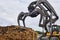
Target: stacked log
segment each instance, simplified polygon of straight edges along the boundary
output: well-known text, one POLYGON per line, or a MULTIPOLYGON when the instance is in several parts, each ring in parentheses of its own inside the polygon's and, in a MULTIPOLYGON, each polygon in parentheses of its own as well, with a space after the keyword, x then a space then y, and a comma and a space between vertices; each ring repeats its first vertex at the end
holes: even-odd
POLYGON ((33 29, 24 27, 25 28, 20 28, 22 27, 11 25, 13 26, 8 26, 4 27, 0 26, 0 40, 37 40, 37 34, 33 29))

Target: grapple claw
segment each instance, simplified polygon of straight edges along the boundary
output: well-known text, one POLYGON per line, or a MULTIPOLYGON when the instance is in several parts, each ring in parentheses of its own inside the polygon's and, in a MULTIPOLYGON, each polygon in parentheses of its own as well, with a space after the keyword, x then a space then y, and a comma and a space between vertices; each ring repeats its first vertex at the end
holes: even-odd
POLYGON ((39 26, 44 26, 47 31, 47 27, 46 27, 48 23, 55 23, 58 18, 60 18, 57 15, 53 7, 51 5, 47 0, 37 0, 37 1, 34 1, 28 6, 28 10, 29 12, 26 13, 22 12, 19 14, 19 16, 18 16, 18 24, 20 26, 19 20, 22 20, 23 21, 23 24, 25 28, 25 19, 28 16, 32 17, 32 18, 37 17, 40 14, 42 16, 40 17, 39 26), (52 18, 52 17, 54 14, 55 18, 52 18), (53 15, 51 16, 51 14, 53 15), (51 20, 53 21, 51 22, 51 20), (39 8, 36 8, 39 7, 39 8), (50 12, 50 13, 47 13, 50 12), (43 20, 43 23, 42 23, 43 20), (49 11, 47 12, 47 11, 49 11), (35 5, 35 6, 34 5, 35 5), (53 19, 53 20, 52 20, 53 19))

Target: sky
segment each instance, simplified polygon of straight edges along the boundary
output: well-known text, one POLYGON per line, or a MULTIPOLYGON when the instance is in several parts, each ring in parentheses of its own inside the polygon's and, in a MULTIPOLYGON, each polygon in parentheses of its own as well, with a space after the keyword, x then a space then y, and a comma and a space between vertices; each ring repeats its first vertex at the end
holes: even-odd
MULTIPOLYGON (((17 18, 19 13, 23 11, 24 12, 28 12, 28 9, 27 8, 29 4, 33 1, 35 0, 0 0, 0 25, 2 26, 13 25, 17 25, 17 18)), ((39 16, 38 16, 34 18, 28 17, 27 17, 25 22, 27 27, 32 28, 32 29, 42 31, 42 28, 38 26, 39 22, 39 16)), ((58 16, 60 17, 60 5, 60 0, 48 0, 49 2, 54 8, 58 16)), ((59 17, 59 20, 57 20, 56 24, 60 24, 60 19, 59 17)), ((21 24, 22 26, 22 21, 21 24)))

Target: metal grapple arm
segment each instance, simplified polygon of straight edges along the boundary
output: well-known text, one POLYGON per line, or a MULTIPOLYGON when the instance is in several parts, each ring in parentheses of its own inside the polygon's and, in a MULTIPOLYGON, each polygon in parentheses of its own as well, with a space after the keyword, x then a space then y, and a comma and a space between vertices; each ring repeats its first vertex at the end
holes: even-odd
POLYGON ((25 28, 25 18, 27 17, 28 13, 21 12, 18 16, 17 21, 19 26, 21 26, 20 23, 20 21, 22 21, 25 28))
MULTIPOLYGON (((37 8, 36 8, 36 3, 37 3, 37 1, 34 1, 30 3, 30 5, 28 6, 28 11, 32 12, 32 13, 29 14, 32 14, 30 15, 31 16, 31 15, 33 16, 37 14, 39 15, 39 14, 42 14, 40 16, 39 26, 41 26, 42 20, 44 15, 45 16, 45 13, 41 12, 42 10, 39 8, 39 10, 37 10, 37 8), (35 9, 36 9, 36 12, 33 13, 33 11, 35 11, 35 9), (33 9, 33 7, 35 8, 33 9), (37 12, 39 12, 37 13, 37 12), (38 14, 38 13, 40 13, 38 14), (31 8, 32 7, 32 8, 31 8), (31 10, 32 9, 32 10, 31 10), (40 12, 39 11, 40 11, 40 12)), ((35 17, 36 17, 36 16, 35 17)))
MULTIPOLYGON (((48 11, 54 15, 55 17, 56 18, 52 19, 53 21, 51 22, 55 23, 56 19, 57 21, 59 17, 57 15, 54 9, 51 5, 47 0, 38 0, 37 3, 39 3, 38 6, 40 5, 40 7, 42 3, 45 7, 46 7, 48 11)), ((49 19, 49 21, 50 21, 50 20, 49 19)))
POLYGON ((52 12, 55 17, 53 20, 53 24, 56 20, 58 20, 59 17, 58 17, 56 12, 49 2, 47 1, 42 4, 48 9, 51 14, 52 12))

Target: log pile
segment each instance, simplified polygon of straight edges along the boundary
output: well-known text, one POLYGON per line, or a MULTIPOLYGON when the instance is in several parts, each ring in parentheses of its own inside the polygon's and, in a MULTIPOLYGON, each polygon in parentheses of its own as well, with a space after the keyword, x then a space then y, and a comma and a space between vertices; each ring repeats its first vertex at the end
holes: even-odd
POLYGON ((22 27, 12 25, 12 26, 1 27, 0 25, 0 40, 37 40, 37 34, 38 33, 34 32, 35 31, 30 28, 28 28, 24 27, 26 28, 20 28, 22 27))

